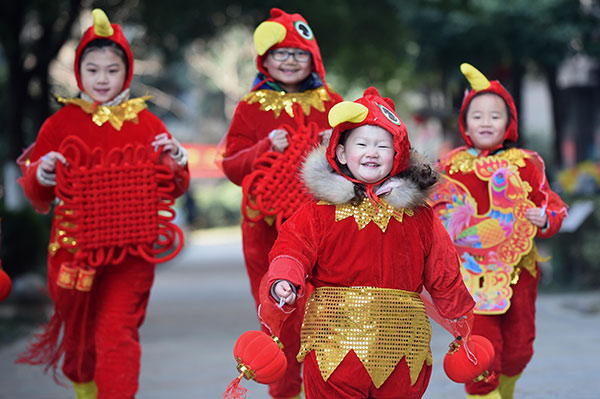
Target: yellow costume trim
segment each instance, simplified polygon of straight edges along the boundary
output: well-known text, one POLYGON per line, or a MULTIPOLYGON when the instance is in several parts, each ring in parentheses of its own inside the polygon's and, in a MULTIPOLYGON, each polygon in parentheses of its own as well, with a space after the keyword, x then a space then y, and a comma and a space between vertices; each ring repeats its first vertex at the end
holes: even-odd
MULTIPOLYGON (((396 209, 387 203, 384 199, 380 199, 381 203, 375 207, 368 198, 364 198, 359 205, 354 205, 350 203, 336 205, 335 218, 336 222, 340 221, 352 216, 355 220, 358 226, 359 230, 363 229, 369 222, 373 222, 385 233, 391 217, 402 223, 404 215, 413 216, 414 214, 413 210, 409 208, 404 208, 396 209)), ((333 205, 326 201, 319 201, 318 204, 327 205, 333 205)))
POLYGON ((545 258, 540 255, 534 241, 533 243, 533 247, 530 252, 523 256, 521 260, 517 266, 515 266, 513 272, 511 276, 511 285, 517 284, 519 279, 520 274, 523 269, 527 270, 534 278, 537 277, 537 271, 536 266, 537 262, 547 262, 551 258, 550 256, 545 258))
POLYGON ((343 101, 343 102, 336 104, 330 111, 328 115, 328 120, 331 127, 334 127, 342 123, 346 122, 359 123, 365 120, 368 115, 368 108, 361 104, 348 101, 343 101))
POLYGON ((498 388, 500 393, 501 399, 513 399, 514 395, 514 392, 517 380, 521 377, 521 373, 514 376, 508 376, 501 373, 499 379, 499 384, 498 388))
MULTIPOLYGON (((482 159, 466 150, 464 150, 456 153, 449 161, 450 166, 449 170, 449 174, 453 174, 458 172, 467 173, 476 170, 475 161, 482 159)), ((507 159, 510 163, 520 167, 525 166, 524 159, 528 158, 527 154, 517 148, 511 148, 500 153, 486 157, 487 158, 494 158, 507 159)))
MULTIPOLYGON (((62 215, 55 215, 56 225, 56 235, 53 241, 49 243, 48 247, 49 255, 54 256, 59 249, 63 247, 67 247, 67 251, 73 254, 78 251, 77 244, 75 238, 67 235, 67 231, 61 229, 58 227, 63 226, 69 228, 76 227, 71 223, 66 223, 59 221, 62 219, 62 215)), ((57 205, 64 205, 64 201, 60 200, 57 205)), ((72 209, 71 211, 65 211, 68 215, 73 213, 72 209)))
POLYGON ((411 384, 416 383, 424 364, 431 365, 432 359, 430 351, 431 327, 422 300, 417 293, 408 291, 370 287, 319 287, 314 290, 307 302, 301 334, 301 347, 297 359, 301 362, 310 351, 314 351, 322 377, 326 381, 342 361, 349 351, 353 350, 367 371, 375 387, 379 388, 394 370, 403 357, 410 370, 411 384))
POLYGON ((108 121, 116 130, 120 131, 122 126, 125 121, 131 121, 137 124, 138 120, 137 115, 142 111, 147 108, 146 101, 152 97, 147 96, 131 99, 115 106, 107 106, 91 103, 79 98, 65 98, 57 96, 58 101, 64 104, 73 104, 79 106, 85 113, 92 115, 92 120, 97 126, 101 126, 108 121))
POLYGON ((100 9, 97 8, 92 11, 94 30, 96 35, 104 37, 109 37, 114 34, 114 30, 110 23, 109 19, 104 12, 100 9))
POLYGON ((261 56, 265 54, 272 46, 281 42, 285 39, 287 33, 286 28, 282 24, 272 21, 265 21, 258 26, 255 31, 253 37, 254 42, 257 53, 261 56))
POLYGON ((472 395, 468 394, 466 399, 503 399, 498 389, 496 389, 491 392, 487 394, 481 395, 472 395))
POLYGON ((467 63, 460 64, 460 69, 463 74, 469 82, 473 90, 478 92, 487 89, 490 85, 489 80, 478 70, 472 65, 467 63))
POLYGON ((97 387, 94 381, 91 381, 86 383, 73 383, 76 399, 96 399, 97 395, 97 387))
POLYGON ((246 95, 242 100, 250 104, 259 102, 261 111, 273 111, 275 118, 279 118, 283 109, 290 117, 294 117, 293 105, 297 103, 301 106, 302 110, 305 115, 309 115, 311 107, 316 109, 321 112, 325 112, 325 107, 324 103, 331 100, 329 93, 323 86, 319 88, 295 93, 287 93, 283 91, 265 90, 260 90, 254 91, 246 95))

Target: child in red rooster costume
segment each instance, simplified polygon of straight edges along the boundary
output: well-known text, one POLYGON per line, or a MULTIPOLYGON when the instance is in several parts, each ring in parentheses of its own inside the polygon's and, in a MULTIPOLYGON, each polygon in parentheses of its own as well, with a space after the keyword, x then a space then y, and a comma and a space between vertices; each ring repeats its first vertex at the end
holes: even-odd
POLYGON ((545 175, 543 161, 538 153, 513 146, 518 137, 516 107, 511 95, 498 81, 489 81, 479 71, 469 64, 461 64, 461 70, 473 88, 466 93, 460 110, 459 127, 466 145, 453 150, 441 159, 442 179, 440 186, 432 197, 435 209, 454 242, 462 261, 461 269, 466 284, 476 301, 473 333, 487 337, 493 344, 496 355, 487 380, 466 383, 467 398, 512 399, 516 382, 532 356, 535 333, 535 303, 540 272, 537 262, 541 259, 534 244, 534 237, 547 238, 558 232, 568 208, 551 189, 545 175))
MULTIPOLYGON (((85 275, 86 270, 67 268, 83 250, 60 221, 74 213, 69 211, 57 216, 61 203, 75 198, 80 194, 74 191, 73 196, 62 197, 55 208, 48 254, 48 289, 54 304, 54 313, 44 332, 39 335, 19 361, 34 364, 43 364, 55 370, 63 356, 62 371, 73 383, 77 399, 133 399, 138 387, 141 350, 138 330, 143 322, 155 271, 155 263, 148 261, 141 251, 121 252, 122 258, 100 266, 85 275)), ((134 159, 138 153, 150 154, 170 178, 164 190, 170 201, 186 191, 189 181, 186 151, 168 132, 163 123, 147 109, 144 98, 129 99, 129 87, 133 74, 133 55, 119 25, 111 24, 102 10, 94 9, 93 14, 94 24, 84 34, 76 50, 74 68, 81 94, 79 98, 59 99, 65 106, 45 121, 34 144, 22 155, 20 162, 24 175, 19 181, 37 212, 49 212, 62 184, 57 175, 61 167, 73 166, 61 144, 68 141, 83 143, 93 150, 93 163, 113 156, 109 162, 116 164, 119 159, 134 159)), ((144 221, 138 221, 123 227, 122 231, 135 230, 144 221)), ((136 205, 128 201, 137 194, 130 193, 120 202, 123 206, 136 205)), ((115 254, 118 250, 111 248, 106 253, 115 254)), ((123 241, 132 238, 123 236, 123 241)))
POLYGON ((302 312, 300 299, 306 296, 309 282, 315 287, 307 301, 301 335, 301 348, 297 359, 303 360, 306 399, 329 398, 421 398, 429 382, 432 360, 430 350, 431 329, 420 293, 425 288, 430 293, 440 316, 457 322, 471 314, 474 303, 461 278, 458 259, 451 240, 427 203, 428 196, 439 175, 410 148, 406 127, 397 115, 392 100, 381 97, 375 88, 368 88, 363 97, 353 102, 345 101, 333 107, 329 113, 330 124, 334 128, 329 144, 321 146, 310 153, 303 167, 303 181, 316 199, 306 204, 283 224, 269 257, 272 263, 262 285, 260 315, 276 336, 280 328, 278 320, 302 312))
MULTIPOLYGON (((260 282, 268 268, 268 253, 277 236, 277 229, 281 222, 310 197, 303 190, 297 177, 299 166, 307 152, 320 142, 323 132, 329 129, 327 114, 330 108, 342 98, 327 85, 325 79, 325 70, 317 42, 306 20, 300 14, 289 14, 274 8, 269 19, 258 26, 254 33, 254 41, 258 53, 256 64, 259 71, 252 91, 241 100, 237 107, 229 130, 225 138, 225 150, 222 166, 227 177, 236 184, 241 185, 244 198, 242 206, 243 219, 242 226, 244 258, 253 296, 257 305, 259 301, 258 291, 260 282), (268 196, 279 199, 277 207, 261 196, 268 196), (258 176, 273 183, 257 186, 258 176)), ((288 361, 288 370, 281 380, 270 385, 269 392, 273 398, 284 399, 298 397, 301 389, 300 365, 295 359, 299 346, 300 316, 289 319, 290 327, 281 338, 288 361)))

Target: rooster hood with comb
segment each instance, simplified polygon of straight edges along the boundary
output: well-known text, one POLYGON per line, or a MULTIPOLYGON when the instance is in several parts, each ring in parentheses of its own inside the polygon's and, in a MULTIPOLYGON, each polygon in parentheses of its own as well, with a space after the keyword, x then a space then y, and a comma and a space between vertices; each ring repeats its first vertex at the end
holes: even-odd
POLYGON ((99 9, 92 10, 93 24, 86 31, 82 37, 76 49, 75 53, 74 66, 75 76, 80 90, 84 91, 81 79, 81 75, 80 66, 82 53, 90 42, 99 39, 106 39, 115 43, 123 49, 127 59, 127 73, 122 91, 129 88, 133 75, 134 63, 134 58, 127 40, 124 35, 120 26, 115 23, 111 23, 105 13, 99 9))
POLYGON ((266 21, 262 22, 256 29, 254 33, 254 41, 257 52, 256 64, 258 69, 270 82, 274 80, 263 65, 269 50, 285 47, 292 48, 297 48, 311 53, 314 71, 318 76, 323 85, 325 82, 325 70, 318 44, 314 35, 306 20, 299 13, 289 14, 278 8, 273 8, 270 13, 271 17, 266 21))
MULTIPOLYGON (((458 121, 461 134, 468 146, 472 147, 473 143, 466 133, 466 114, 470 103, 475 96, 486 93, 496 94, 502 98, 508 107, 509 115, 509 122, 504 134, 504 141, 516 142, 518 138, 518 117, 515 103, 511 95, 498 80, 490 81, 478 70, 473 66, 467 63, 462 63, 460 69, 471 85, 471 89, 466 93, 461 106, 458 121)), ((491 150, 497 149, 502 147, 503 143, 500 143, 497 148, 491 150)))
POLYGON ((353 102, 347 101, 336 104, 330 111, 328 117, 333 131, 328 143, 322 145, 309 154, 303 166, 303 179, 310 192, 318 198, 337 204, 348 202, 355 195, 354 183, 365 185, 367 197, 379 201, 378 195, 387 195, 386 199, 394 208, 411 207, 423 205, 430 189, 421 189, 418 184, 407 178, 397 176, 410 167, 422 170, 429 168, 429 163, 416 152, 411 150, 406 125, 395 113, 395 106, 391 99, 382 97, 373 86, 365 91, 363 96, 353 102), (343 173, 336 161, 336 147, 339 143, 343 133, 364 125, 373 125, 383 128, 392 135, 395 151, 392 168, 389 175, 378 182, 367 184, 343 173))

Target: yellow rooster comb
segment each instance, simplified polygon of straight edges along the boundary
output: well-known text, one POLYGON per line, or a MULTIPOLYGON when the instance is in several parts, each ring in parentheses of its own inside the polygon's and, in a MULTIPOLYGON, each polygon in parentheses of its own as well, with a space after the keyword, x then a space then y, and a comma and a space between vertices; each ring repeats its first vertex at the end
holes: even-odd
POLYGON ((257 27, 254 33, 254 43, 258 53, 261 56, 265 54, 267 50, 274 45, 283 41, 287 34, 286 29, 282 24, 271 21, 265 21, 257 27))
POLYGON ((96 8, 92 12, 94 28, 96 35, 103 37, 109 37, 113 35, 114 31, 106 14, 100 9, 96 8))
POLYGON ((361 104, 348 101, 344 101, 337 104, 329 110, 328 120, 331 127, 334 127, 342 123, 346 122, 359 123, 365 120, 368 114, 368 108, 361 104))
POLYGON ((473 90, 478 91, 484 90, 488 88, 490 84, 489 80, 478 70, 473 66, 467 63, 460 64, 460 69, 463 74, 469 82, 473 90))

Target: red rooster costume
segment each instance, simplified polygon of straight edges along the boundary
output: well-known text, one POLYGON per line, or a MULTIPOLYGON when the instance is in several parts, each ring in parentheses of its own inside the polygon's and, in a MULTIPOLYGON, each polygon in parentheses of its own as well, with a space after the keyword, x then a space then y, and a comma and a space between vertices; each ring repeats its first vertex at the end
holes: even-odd
POLYGON ((473 333, 487 337, 493 344, 496 356, 491 368, 491 376, 483 381, 466 383, 466 388, 469 398, 512 399, 516 381, 532 357, 535 334, 535 302, 540 274, 537 262, 541 259, 535 247, 534 237, 547 238, 557 233, 567 213, 567 207, 551 189, 545 175, 543 159, 535 152, 513 147, 506 147, 507 142, 516 142, 518 136, 516 107, 511 95, 498 81, 489 81, 477 70, 469 64, 462 64, 461 69, 473 87, 464 97, 459 116, 459 127, 463 138, 467 144, 452 151, 441 159, 442 183, 432 198, 434 208, 450 234, 462 259, 461 272, 476 302, 473 333), (490 150, 478 151, 466 133, 466 116, 470 102, 481 93, 490 93, 500 96, 507 105, 509 120, 502 143, 490 150), (539 229, 524 218, 524 209, 540 207, 548 217, 547 228, 539 229))
MULTIPOLYGON (((34 144, 18 160, 24 173, 19 182, 36 210, 43 213, 49 212, 55 199, 60 200, 54 212, 48 255, 48 289, 55 306, 53 315, 45 331, 40 334, 20 361, 33 364, 43 364, 55 370, 64 355, 62 371, 74 383, 77 398, 132 399, 137 391, 141 352, 138 329, 143 322, 158 259, 150 259, 155 242, 150 241, 144 253, 139 244, 116 248, 124 242, 137 242, 128 232, 156 228, 139 219, 112 230, 99 225, 90 227, 90 231, 116 232, 122 235, 108 239, 111 246, 107 247, 91 238, 85 238, 85 246, 76 238, 84 222, 74 217, 85 210, 76 199, 82 197, 75 187, 80 181, 68 181, 81 171, 92 180, 94 175, 107 177, 113 169, 124 173, 114 177, 113 191, 110 182, 98 194, 117 196, 96 202, 97 208, 86 214, 94 217, 110 199, 113 207, 130 209, 128 216, 136 212, 155 221, 161 218, 137 206, 147 200, 146 194, 128 190, 136 182, 128 180, 134 176, 152 185, 158 181, 159 196, 165 200, 163 210, 168 210, 174 199, 184 193, 189 183, 187 164, 181 165, 166 153, 157 152, 151 144, 157 135, 167 131, 165 125, 147 109, 144 98, 126 99, 133 74, 133 55, 119 25, 110 24, 102 10, 94 10, 94 24, 85 33, 76 50, 74 69, 79 86, 83 90, 80 71, 80 58, 87 45, 97 39, 110 40, 122 48, 128 61, 126 78, 122 93, 106 104, 91 103, 83 98, 59 99, 65 106, 45 121, 34 144), (64 152, 70 165, 57 164, 57 185, 41 185, 35 176, 42 157, 50 151, 64 152), (77 258, 87 248, 92 248, 97 244, 96 253, 84 259, 77 258), (150 169, 136 169, 136 162, 148 163, 150 169), (156 181, 154 169, 162 175, 156 181)), ((114 214, 126 215, 128 211, 121 209, 114 214)))
MULTIPOLYGON (((321 141, 320 132, 329 128, 327 117, 328 110, 342 98, 325 83, 325 71, 318 45, 306 20, 300 14, 288 14, 278 9, 271 9, 271 18, 259 25, 253 35, 258 54, 256 61, 259 72, 253 90, 239 102, 225 140, 225 150, 222 166, 227 177, 236 184, 242 185, 244 198, 242 227, 244 256, 253 296, 258 306, 259 300, 258 292, 261 279, 268 269, 268 254, 278 234, 277 226, 309 198, 301 186, 297 173, 306 153, 321 141), (300 92, 284 92, 276 83, 263 65, 269 50, 282 47, 297 48, 311 53, 314 71, 302 84, 300 92), (290 145, 283 154, 272 151, 271 142, 268 136, 271 130, 285 128, 290 145), (262 199, 267 196, 278 201, 274 210, 273 204, 262 199), (263 183, 272 181, 272 184, 258 184, 260 178, 263 183)), ((301 390, 300 365, 295 359, 299 343, 300 316, 289 320, 290 326, 285 335, 280 338, 284 345, 289 369, 281 380, 270 385, 270 396, 283 399, 296 397, 301 390)))
POLYGON ((271 261, 262 290, 260 315, 275 333, 286 328, 279 326, 278 320, 302 312, 302 301, 279 307, 271 292, 273 283, 286 279, 296 288, 298 298, 306 297, 308 284, 315 286, 307 301, 301 336, 302 340, 298 359, 303 361, 306 398, 421 398, 430 379, 432 359, 429 347, 431 329, 420 293, 425 287, 431 295, 441 316, 450 319, 457 319, 470 313, 474 303, 461 278, 457 256, 449 237, 426 202, 429 192, 403 173, 407 168, 429 170, 426 162, 409 149, 410 145, 405 125, 395 113, 393 101, 381 97, 376 89, 370 87, 361 99, 335 105, 328 115, 334 130, 328 146, 322 145, 310 153, 303 167, 303 180, 316 199, 305 205, 283 224, 269 257, 271 261), (343 132, 367 124, 383 127, 393 136, 395 153, 391 174, 376 184, 365 184, 341 172, 335 158, 335 149, 343 132), (355 183, 364 184, 367 196, 355 201, 355 183))

